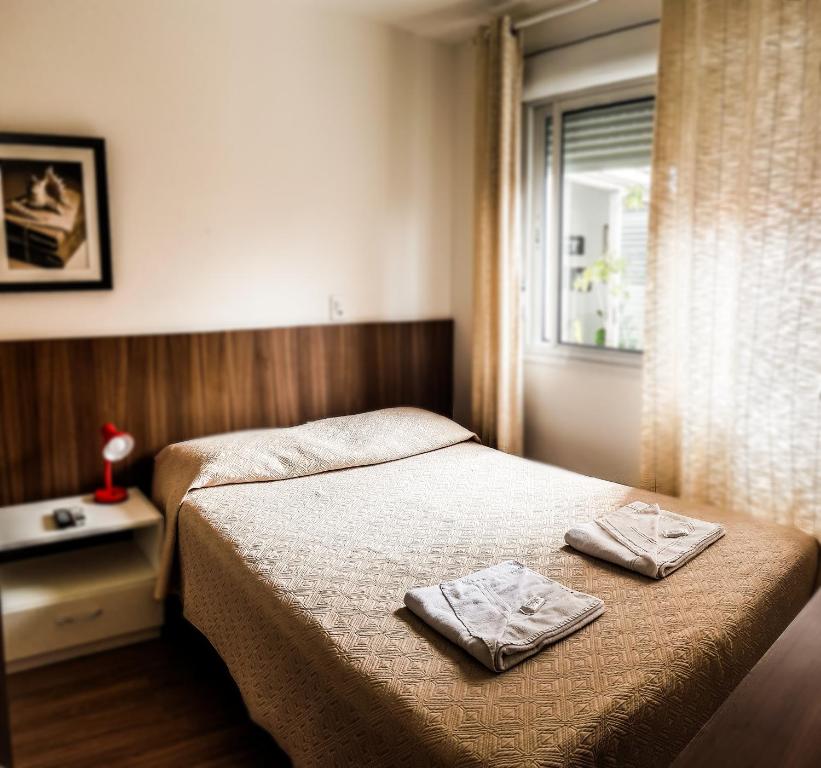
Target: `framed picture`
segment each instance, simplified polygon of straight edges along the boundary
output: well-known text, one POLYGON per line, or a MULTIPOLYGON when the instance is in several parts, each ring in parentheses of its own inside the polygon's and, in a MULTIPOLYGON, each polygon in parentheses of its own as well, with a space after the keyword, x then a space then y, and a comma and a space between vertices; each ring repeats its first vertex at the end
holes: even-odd
POLYGON ((96 138, 0 133, 0 280, 0 291, 104 290, 112 287, 111 259, 104 140, 96 138))
POLYGON ((568 255, 584 255, 585 251, 585 240, 584 236, 577 235, 575 236, 571 235, 569 238, 568 247, 568 255))

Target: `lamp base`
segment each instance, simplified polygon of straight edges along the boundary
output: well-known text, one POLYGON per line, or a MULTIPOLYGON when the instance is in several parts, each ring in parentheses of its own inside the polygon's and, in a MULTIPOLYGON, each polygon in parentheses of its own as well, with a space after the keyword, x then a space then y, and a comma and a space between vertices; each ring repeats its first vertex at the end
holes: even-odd
POLYGON ((113 486, 112 487, 100 488, 95 491, 94 498, 96 503, 105 504, 110 504, 122 502, 128 498, 128 493, 126 489, 121 487, 113 486))

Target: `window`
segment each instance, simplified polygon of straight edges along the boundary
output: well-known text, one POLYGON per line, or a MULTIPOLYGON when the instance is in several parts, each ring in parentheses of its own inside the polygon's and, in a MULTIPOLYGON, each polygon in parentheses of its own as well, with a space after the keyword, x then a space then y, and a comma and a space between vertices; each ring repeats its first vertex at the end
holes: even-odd
POLYGON ((644 291, 654 103, 653 97, 618 94, 603 101, 601 93, 596 101, 562 100, 531 110, 529 167, 532 286, 532 339, 536 346, 585 350, 614 350, 639 353, 643 347, 644 291))

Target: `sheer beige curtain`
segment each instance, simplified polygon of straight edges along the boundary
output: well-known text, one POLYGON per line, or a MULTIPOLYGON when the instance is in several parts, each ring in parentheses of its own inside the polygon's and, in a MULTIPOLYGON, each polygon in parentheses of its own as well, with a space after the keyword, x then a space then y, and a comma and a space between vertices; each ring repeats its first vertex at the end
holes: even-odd
POLYGON ((821 534, 821 0, 665 0, 663 5, 648 269, 642 479, 647 487, 739 510, 821 534))
POLYGON ((485 444, 519 455, 522 450, 522 421, 520 317, 519 179, 522 54, 520 42, 507 16, 480 30, 477 40, 477 76, 475 194, 472 420, 473 426, 485 444))

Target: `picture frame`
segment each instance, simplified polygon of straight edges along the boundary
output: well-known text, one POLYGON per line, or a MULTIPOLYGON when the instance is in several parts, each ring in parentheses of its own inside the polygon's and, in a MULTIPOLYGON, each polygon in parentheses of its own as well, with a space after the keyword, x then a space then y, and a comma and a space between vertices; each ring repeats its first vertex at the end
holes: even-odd
POLYGON ((105 143, 102 138, 22 133, 0 133, 0 292, 64 291, 71 290, 109 290, 113 288, 105 143))
POLYGON ((584 236, 578 235, 571 235, 568 239, 568 255, 575 256, 580 256, 585 254, 585 240, 584 236))

